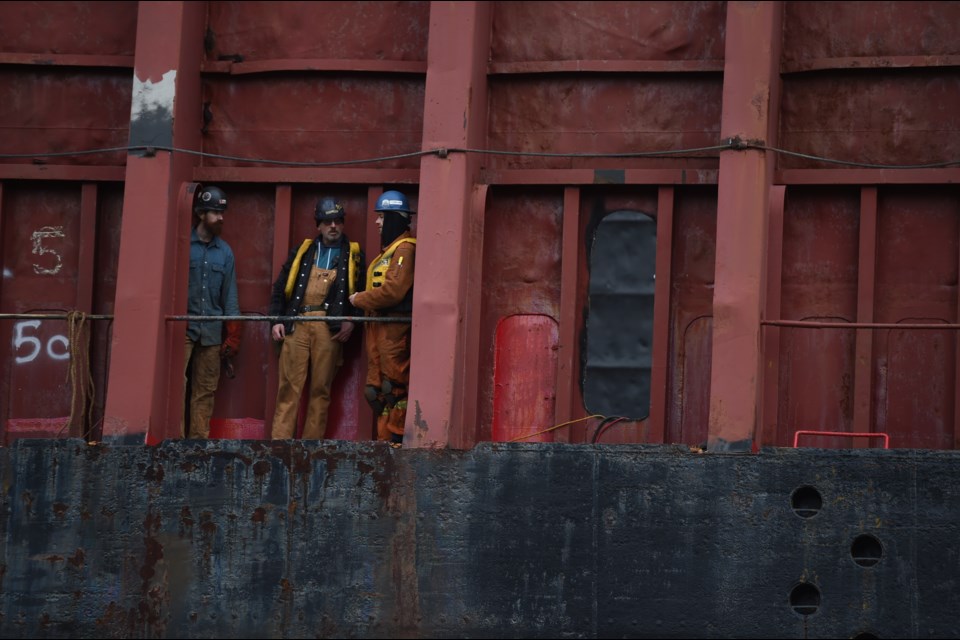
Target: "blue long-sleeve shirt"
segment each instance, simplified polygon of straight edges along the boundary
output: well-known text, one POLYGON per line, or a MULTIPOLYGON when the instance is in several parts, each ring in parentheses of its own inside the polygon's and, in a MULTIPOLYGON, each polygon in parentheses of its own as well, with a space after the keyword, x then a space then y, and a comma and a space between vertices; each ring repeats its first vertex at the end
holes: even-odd
MULTIPOLYGON (((229 245, 218 236, 213 237, 209 243, 202 242, 194 229, 191 233, 188 302, 188 315, 240 315, 238 300, 234 255, 229 245)), ((187 333, 188 337, 204 346, 216 345, 222 343, 222 321, 211 321, 209 322, 188 322, 187 333)))

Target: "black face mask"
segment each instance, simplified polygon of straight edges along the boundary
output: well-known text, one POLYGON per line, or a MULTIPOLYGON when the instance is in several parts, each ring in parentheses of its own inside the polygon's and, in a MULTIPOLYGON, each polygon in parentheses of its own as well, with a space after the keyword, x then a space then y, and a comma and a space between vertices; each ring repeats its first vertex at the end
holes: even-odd
POLYGON ((389 212, 383 212, 383 223, 381 233, 381 248, 385 248, 388 246, 410 228, 409 220, 397 213, 389 212))

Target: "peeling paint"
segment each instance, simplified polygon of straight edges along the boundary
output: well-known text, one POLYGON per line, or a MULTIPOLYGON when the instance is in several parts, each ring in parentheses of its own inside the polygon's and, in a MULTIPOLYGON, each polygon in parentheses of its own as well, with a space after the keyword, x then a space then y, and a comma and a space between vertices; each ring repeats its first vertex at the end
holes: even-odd
POLYGON ((162 74, 160 81, 153 82, 149 80, 141 81, 135 72, 131 104, 130 133, 130 145, 135 146, 156 146, 169 147, 173 146, 173 117, 176 91, 175 86, 177 74, 175 69, 162 74))

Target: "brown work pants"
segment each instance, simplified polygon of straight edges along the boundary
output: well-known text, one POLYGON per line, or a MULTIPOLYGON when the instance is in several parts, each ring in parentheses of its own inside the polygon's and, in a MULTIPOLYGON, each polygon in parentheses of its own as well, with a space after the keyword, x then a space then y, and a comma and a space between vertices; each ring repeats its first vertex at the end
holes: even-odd
MULTIPOLYGON (((186 336, 185 349, 184 394, 189 394, 189 414, 190 418, 189 439, 204 439, 209 437, 210 425, 215 399, 214 395, 220 378, 220 345, 204 346, 186 336), (187 374, 188 366, 190 371, 190 389, 187 388, 187 374)), ((180 432, 184 433, 183 424, 180 432)))
POLYGON ((407 323, 385 323, 369 322, 365 328, 366 347, 368 362, 366 385, 381 389, 384 377, 388 379, 396 389, 395 398, 398 402, 391 408, 387 408, 377 421, 377 440, 391 440, 391 434, 403 436, 406 411, 407 388, 409 383, 411 325, 407 323))
POLYGON ((328 411, 331 398, 330 391, 335 376, 342 363, 342 344, 331 339, 331 334, 326 322, 296 322, 295 330, 284 338, 279 361, 279 384, 272 430, 272 439, 292 439, 295 435, 297 418, 302 390, 309 370, 310 382, 308 408, 302 439, 323 439, 326 431, 328 411))
POLYGON ((391 435, 394 434, 402 437, 404 433, 405 418, 407 411, 407 400, 400 401, 394 406, 385 408, 377 420, 377 440, 382 441, 393 441, 391 435))

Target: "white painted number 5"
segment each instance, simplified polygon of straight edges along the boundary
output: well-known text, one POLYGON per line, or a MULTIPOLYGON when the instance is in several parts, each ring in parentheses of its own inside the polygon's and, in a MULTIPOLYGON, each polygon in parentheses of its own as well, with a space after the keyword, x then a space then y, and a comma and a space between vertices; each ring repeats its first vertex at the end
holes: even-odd
POLYGON ((36 274, 53 275, 58 273, 62 267, 62 259, 59 253, 53 249, 42 246, 43 240, 49 238, 64 238, 63 226, 52 227, 48 226, 34 231, 32 235, 32 253, 35 255, 52 254, 56 260, 56 264, 48 269, 37 264, 32 265, 36 274))

